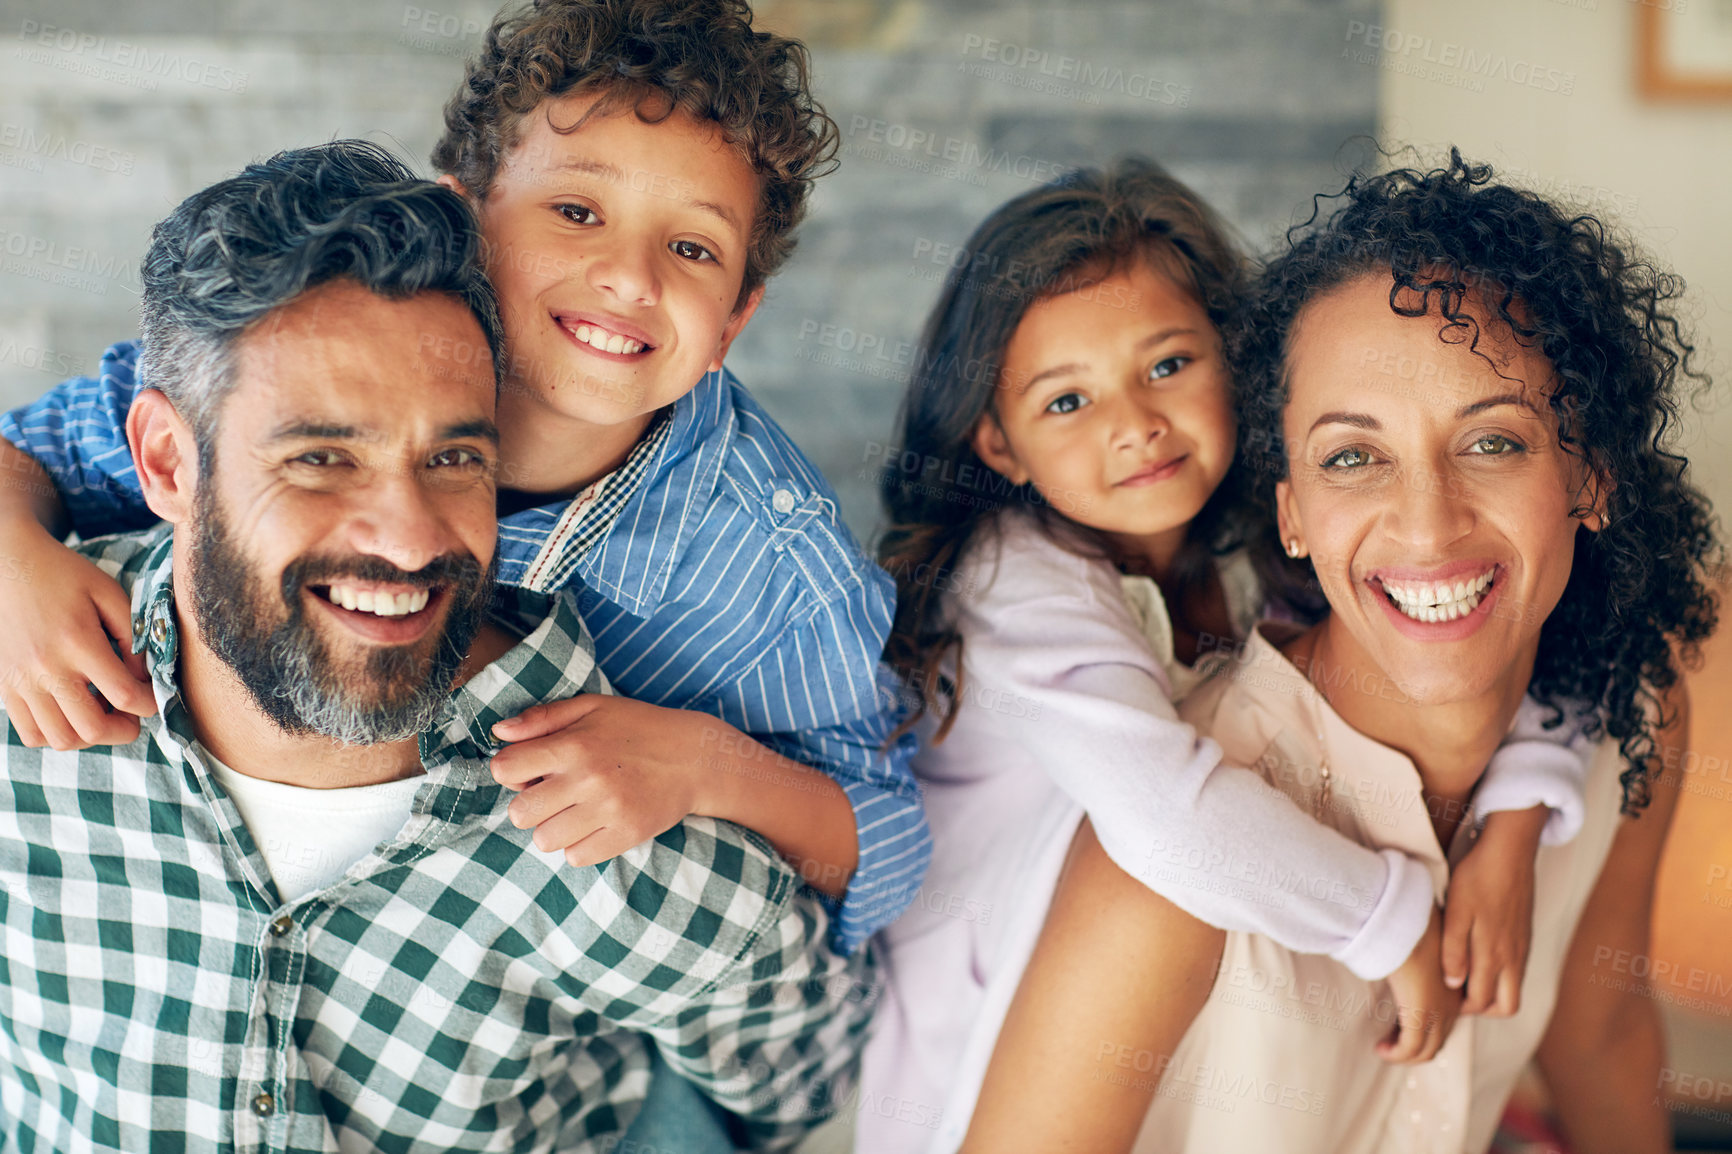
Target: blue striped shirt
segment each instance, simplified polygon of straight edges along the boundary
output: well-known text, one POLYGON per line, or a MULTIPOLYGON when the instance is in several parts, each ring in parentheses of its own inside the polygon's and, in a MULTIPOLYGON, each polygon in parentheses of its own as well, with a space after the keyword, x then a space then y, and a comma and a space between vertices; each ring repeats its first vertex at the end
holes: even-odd
MULTIPOLYGON (((907 736, 885 751, 898 706, 893 676, 879 661, 894 611, 894 583, 867 556, 841 520, 837 499, 818 470, 732 375, 725 370, 707 375, 673 406, 643 478, 593 544, 577 531, 578 510, 567 500, 514 513, 500 521, 500 580, 540 592, 569 587, 595 640, 598 664, 619 693, 657 705, 701 711, 723 719, 788 758, 822 769, 841 785, 853 806, 858 829, 859 864, 841 903, 833 905, 835 948, 849 953, 912 902, 930 857, 930 836, 909 762, 915 741, 907 736)), ((142 496, 125 437, 125 416, 137 387, 136 342, 121 342, 106 351, 97 377, 65 381, 36 402, 0 416, 0 432, 50 472, 74 528, 85 537, 141 528, 155 521, 142 496)))

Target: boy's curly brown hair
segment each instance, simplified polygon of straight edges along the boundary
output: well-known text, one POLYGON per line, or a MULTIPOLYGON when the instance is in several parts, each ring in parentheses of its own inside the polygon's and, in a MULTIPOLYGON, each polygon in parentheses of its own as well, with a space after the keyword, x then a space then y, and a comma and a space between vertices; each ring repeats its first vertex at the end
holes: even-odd
MULTIPOLYGON (((836 125, 810 94, 808 49, 797 40, 751 29, 751 6, 743 0, 537 0, 521 9, 502 11, 490 27, 480 54, 468 62, 463 83, 444 111, 446 130, 432 154, 433 165, 456 178, 478 200, 485 199, 505 158, 517 142, 523 119, 547 100, 588 88, 605 95, 585 116, 604 115, 628 104, 644 123, 658 123, 678 110, 717 125, 759 176, 761 191, 737 307, 787 259, 814 180, 834 169, 839 136, 836 125)), ((557 131, 576 131, 584 120, 557 131)))

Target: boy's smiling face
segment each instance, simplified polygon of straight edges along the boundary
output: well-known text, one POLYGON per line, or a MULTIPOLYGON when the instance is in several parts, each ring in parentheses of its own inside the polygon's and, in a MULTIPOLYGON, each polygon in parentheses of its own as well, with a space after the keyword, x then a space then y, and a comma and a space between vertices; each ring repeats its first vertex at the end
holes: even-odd
POLYGON ((511 425, 520 420, 546 421, 551 410, 608 443, 616 465, 657 410, 677 400, 716 367, 756 307, 762 290, 738 304, 759 195, 759 180, 744 156, 713 126, 678 110, 654 125, 639 120, 628 99, 570 132, 555 131, 578 122, 601 96, 592 92, 551 99, 524 118, 520 136, 478 208, 487 248, 487 270, 499 295, 510 357, 509 378, 500 394, 500 422, 509 446, 511 425))

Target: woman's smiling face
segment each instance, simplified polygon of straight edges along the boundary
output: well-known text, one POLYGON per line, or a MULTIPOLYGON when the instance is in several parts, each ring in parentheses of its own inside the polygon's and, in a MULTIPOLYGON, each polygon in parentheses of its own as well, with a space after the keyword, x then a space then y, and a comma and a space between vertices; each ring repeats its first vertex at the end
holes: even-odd
MULTIPOLYGON (((1282 535, 1310 555, 1343 638, 1418 701, 1429 704, 1471 698, 1531 669, 1541 626, 1561 598, 1569 579, 1579 519, 1571 513, 1593 497, 1584 463, 1559 445, 1557 421, 1547 402, 1554 371, 1542 352, 1522 345, 1471 295, 1463 310, 1481 324, 1475 351, 1470 334, 1448 330, 1437 308, 1414 318, 1390 309, 1391 275, 1379 272, 1354 279, 1307 304, 1291 338, 1287 360, 1288 401, 1282 421, 1290 475, 1276 487, 1282 535)), ((1584 522, 1597 530, 1597 513, 1584 522)))

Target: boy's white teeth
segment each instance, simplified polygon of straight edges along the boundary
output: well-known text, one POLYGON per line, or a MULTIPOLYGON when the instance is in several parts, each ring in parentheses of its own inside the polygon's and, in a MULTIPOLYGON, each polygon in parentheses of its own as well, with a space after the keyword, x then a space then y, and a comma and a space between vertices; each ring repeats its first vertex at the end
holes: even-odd
POLYGON ((612 333, 598 326, 581 323, 568 329, 577 340, 599 350, 617 354, 621 353, 634 354, 643 350, 645 344, 616 333, 612 333))
POLYGON ((1383 588, 1390 599, 1403 614, 1413 619, 1429 623, 1447 622, 1466 615, 1475 609, 1495 577, 1495 567, 1477 578, 1453 583, 1410 583, 1382 581, 1383 588))
POLYGON ((350 586, 332 585, 329 592, 329 598, 332 602, 352 611, 368 612, 381 616, 398 616, 418 612, 426 606, 430 598, 430 590, 424 589, 393 594, 382 591, 360 590, 350 586))

